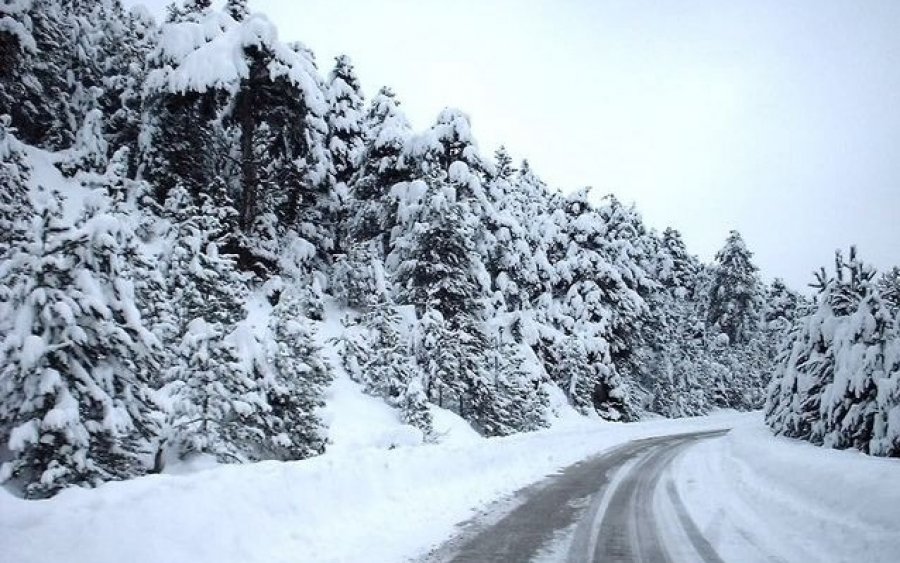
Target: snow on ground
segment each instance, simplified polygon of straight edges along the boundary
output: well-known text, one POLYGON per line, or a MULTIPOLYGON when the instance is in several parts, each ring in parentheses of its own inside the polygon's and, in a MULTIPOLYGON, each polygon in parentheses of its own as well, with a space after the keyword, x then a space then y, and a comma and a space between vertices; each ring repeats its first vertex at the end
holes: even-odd
MULTIPOLYGON (((329 300, 326 304, 324 321, 318 324, 316 335, 326 361, 332 366, 335 376, 326 393, 326 405, 319 414, 326 428, 329 442, 328 449, 330 453, 351 452, 366 448, 389 449, 401 446, 415 446, 423 443, 423 436, 420 430, 402 423, 399 412, 378 398, 365 394, 361 385, 351 380, 342 367, 336 342, 344 333, 342 318, 348 313, 329 300)), ((480 437, 466 422, 452 412, 434 406, 432 410, 437 438, 443 443, 464 443, 480 437)))
POLYGON ((763 425, 760 415, 755 415, 723 438, 703 442, 685 452, 673 467, 676 484, 690 514, 724 560, 740 562, 791 561, 888 563, 900 560, 900 460, 869 457, 859 452, 829 450, 803 442, 773 436, 763 425))
POLYGON ((733 426, 747 415, 724 414, 703 418, 624 424, 604 423, 589 419, 540 432, 493 439, 457 439, 441 444, 421 446, 400 445, 392 449, 338 447, 320 457, 298 462, 273 462, 219 467, 188 475, 153 475, 126 482, 106 484, 94 490, 70 489, 47 501, 24 501, 0 490, 0 544, 4 548, 3 560, 28 563, 65 561, 71 563, 157 563, 161 557, 170 563, 337 562, 399 561, 422 553, 452 534, 454 525, 474 515, 484 505, 590 455, 635 438, 733 426))

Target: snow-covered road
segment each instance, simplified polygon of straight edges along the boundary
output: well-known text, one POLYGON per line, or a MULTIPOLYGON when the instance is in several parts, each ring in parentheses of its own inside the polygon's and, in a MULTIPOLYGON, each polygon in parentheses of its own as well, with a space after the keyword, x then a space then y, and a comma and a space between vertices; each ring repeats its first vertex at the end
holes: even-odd
POLYGON ((670 464, 683 450, 701 440, 721 436, 723 432, 704 432, 636 440, 572 466, 560 473, 527 488, 516 495, 519 502, 511 508, 502 502, 495 513, 488 512, 478 521, 469 522, 464 532, 425 558, 427 562, 451 561, 458 562, 494 561, 648 562, 693 561, 715 563, 722 561, 687 513, 671 478, 670 464))
POLYGON ((575 420, 568 426, 500 439, 467 438, 431 446, 333 448, 332 452, 306 461, 213 467, 186 475, 156 475, 88 490, 72 489, 46 501, 23 501, 0 489, 0 560, 21 563, 157 563, 161 557, 169 563, 263 563, 346 562, 389 563, 416 560, 460 533, 459 523, 473 520, 483 523, 489 514, 495 523, 529 498, 516 493, 554 475, 589 474, 591 479, 571 481, 576 489, 546 504, 547 512, 538 517, 547 525, 533 537, 515 540, 539 561, 565 561, 570 552, 586 555, 616 545, 614 530, 627 540, 623 557, 634 556, 633 534, 657 534, 646 546, 661 544, 673 562, 707 561, 713 552, 727 563, 753 563, 765 561, 897 563, 900 550, 900 460, 877 459, 857 453, 833 451, 771 436, 757 415, 725 414, 701 418, 620 424, 575 420), (732 429, 726 436, 697 440, 671 436, 732 429), (591 534, 578 531, 579 513, 605 516, 588 519, 591 534), (655 527, 635 525, 649 517, 655 527), (591 495, 602 489, 610 494, 591 495))

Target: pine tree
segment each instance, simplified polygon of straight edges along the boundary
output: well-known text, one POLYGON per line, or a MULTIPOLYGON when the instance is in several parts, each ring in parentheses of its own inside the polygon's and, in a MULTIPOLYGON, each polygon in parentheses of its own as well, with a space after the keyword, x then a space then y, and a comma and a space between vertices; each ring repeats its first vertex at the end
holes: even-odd
POLYGON ((241 318, 241 307, 246 291, 243 278, 238 274, 233 257, 220 254, 218 240, 225 231, 223 224, 236 217, 236 211, 227 205, 227 198, 221 203, 204 194, 198 206, 186 190, 178 186, 171 192, 167 205, 177 222, 177 232, 168 269, 179 326, 171 364, 167 370, 168 387, 176 400, 171 422, 172 430, 169 446, 182 456, 198 453, 215 455, 222 462, 244 461, 256 457, 259 443, 265 440, 261 419, 268 406, 255 376, 240 364, 237 352, 227 337, 241 318))
POLYGON ((730 344, 740 344, 748 341, 752 334, 757 328, 760 311, 760 284, 757 274, 757 268, 752 262, 752 254, 747 248, 740 234, 736 231, 731 231, 725 245, 716 255, 716 266, 710 292, 708 318, 708 324, 728 336, 730 344))
POLYGON ((486 241, 482 259, 492 280, 492 289, 501 299, 507 309, 516 310, 527 309, 543 288, 538 264, 539 256, 537 252, 539 241, 528 229, 537 222, 536 217, 530 216, 527 202, 523 200, 519 185, 511 167, 511 159, 505 153, 498 151, 497 171, 486 185, 487 197, 494 212, 485 216, 486 241))
POLYGON ((766 420, 776 433, 804 439, 833 447, 856 447, 866 450, 871 439, 875 422, 876 380, 885 374, 885 349, 890 327, 889 314, 874 290, 874 272, 858 261, 853 248, 849 262, 845 262, 841 254, 836 254, 835 277, 828 277, 824 269, 817 276, 818 297, 816 307, 810 315, 798 323, 792 333, 792 346, 780 357, 780 364, 769 387, 766 408, 766 420))
POLYGON ((565 334, 578 337, 584 345, 588 364, 592 366, 591 372, 578 379, 578 386, 568 385, 569 392, 579 394, 577 399, 570 394, 570 401, 579 406, 587 402, 593 403, 597 411, 616 419, 634 417, 633 398, 626 380, 619 374, 617 362, 627 366, 629 354, 639 343, 637 330, 646 314, 646 303, 631 286, 640 267, 633 264, 628 272, 613 266, 608 244, 615 244, 615 239, 606 239, 605 232, 611 224, 589 204, 584 191, 562 200, 552 219, 557 226, 555 239, 550 241, 549 258, 554 264, 553 294, 560 303, 553 311, 553 323, 561 328, 565 334))
POLYGON ((822 438, 824 445, 840 449, 851 447, 867 452, 873 436, 873 429, 878 407, 876 400, 878 382, 886 376, 889 368, 885 364, 888 341, 893 336, 894 320, 887 305, 878 293, 875 282, 875 270, 858 259, 855 248, 851 247, 850 257, 846 264, 838 254, 837 286, 833 297, 837 309, 848 313, 834 335, 833 345, 836 362, 833 382, 827 385, 822 395, 821 411, 825 432, 822 438))
POLYGON ((363 126, 364 104, 360 86, 350 59, 345 55, 337 56, 335 66, 329 76, 327 91, 329 110, 326 116, 329 132, 327 144, 333 165, 334 174, 329 213, 329 222, 332 226, 335 237, 336 248, 339 252, 347 245, 344 240, 347 236, 345 225, 352 212, 350 199, 351 183, 358 172, 366 149, 363 126))
POLYGON ((73 48, 71 30, 61 0, 36 0, 29 3, 6 3, 2 9, 3 16, 10 22, 0 34, 0 44, 3 50, 3 67, 0 76, 0 113, 9 115, 23 142, 55 150, 69 146, 74 132, 68 127, 66 102, 69 89, 66 79, 73 48))
POLYGON ((29 188, 28 183, 31 173, 30 166, 24 154, 24 147, 14 136, 14 132, 10 127, 10 120, 8 116, 0 116, 0 185, 5 186, 0 192, 0 258, 4 257, 15 242, 25 236, 26 226, 23 219, 31 216, 33 212, 29 198, 29 188))
POLYGON ((383 87, 371 101, 364 120, 365 153, 358 175, 351 183, 351 201, 355 209, 351 210, 348 236, 354 243, 379 239, 383 258, 390 250, 391 234, 397 222, 397 202, 391 191, 392 186, 412 179, 408 164, 403 157, 405 147, 411 136, 411 127, 399 107, 399 103, 390 89, 383 87))
MULTIPOLYGON (((874 455, 889 457, 900 457, 900 316, 895 311, 892 331, 889 336, 885 352, 885 378, 878 382, 876 401, 876 414, 873 423, 873 434, 868 451, 874 455)), ((893 272, 898 270, 894 267, 893 272)))
POLYGON ((397 241, 395 250, 399 258, 395 278, 399 291, 399 303, 414 305, 420 315, 428 308, 434 309, 447 319, 451 319, 460 313, 469 314, 478 314, 481 287, 477 278, 471 219, 466 216, 464 207, 456 201, 452 191, 436 187, 430 189, 415 221, 411 223, 408 234, 397 241))
POLYGON ((142 323, 134 301, 131 271, 125 252, 134 236, 123 218, 93 208, 73 226, 63 221, 58 195, 45 193, 43 208, 33 222, 30 238, 3 264, 3 278, 11 281, 10 303, 3 313, 12 317, 2 324, 17 327, 4 337, 0 420, 14 458, 3 467, 3 477, 20 483, 27 497, 48 497, 69 484, 94 485, 107 480, 131 477, 145 471, 141 459, 155 433, 154 407, 149 400, 149 382, 156 367, 154 359, 155 339, 142 323))
POLYGON ((886 272, 878 279, 877 286, 880 296, 896 314, 900 309, 900 267, 895 266, 886 272))
POLYGON ((495 169, 492 175, 495 178, 499 178, 509 180, 513 177, 517 170, 513 167, 513 161, 506 148, 507 147, 501 145, 495 152, 494 156, 495 164, 495 169))
POLYGON ((502 342, 495 341, 487 356, 487 383, 484 388, 485 393, 476 404, 475 419, 485 435, 492 436, 499 436, 540 429, 547 426, 545 415, 548 399, 547 395, 541 385, 541 380, 526 368, 528 363, 520 345, 510 341, 502 342))
POLYGON ((381 295, 387 290, 383 263, 380 258, 380 249, 376 247, 377 241, 369 243, 356 243, 349 246, 347 253, 336 257, 332 276, 332 294, 340 303, 353 308, 364 308, 370 301, 373 295, 381 295))
POLYGON ((334 69, 330 73, 327 87, 330 107, 327 117, 330 132, 328 145, 334 164, 335 182, 346 187, 358 170, 365 148, 363 125, 364 103, 359 82, 351 61, 346 55, 337 56, 334 69))
POLYGON ((331 381, 331 375, 312 337, 312 330, 303 314, 302 300, 292 290, 280 293, 278 304, 274 308, 270 326, 274 340, 275 353, 271 360, 272 378, 264 383, 269 409, 265 416, 265 429, 270 447, 275 450, 277 459, 303 459, 323 452, 325 448, 325 431, 316 411, 324 405, 324 390, 331 381))
POLYGON ((410 343, 404 341, 402 334, 401 318, 395 306, 383 296, 375 299, 368 311, 362 316, 362 323, 372 339, 366 344, 370 355, 361 362, 360 371, 365 374, 370 393, 385 398, 389 404, 399 409, 404 422, 420 429, 427 440, 433 435, 432 422, 424 387, 414 364, 410 343))
POLYGON ((160 202, 175 184, 181 183, 197 198, 207 187, 224 181, 235 196, 240 233, 233 238, 229 250, 238 256, 241 268, 267 277, 274 267, 267 259, 273 236, 281 240, 291 231, 311 242, 322 255, 333 248, 334 238, 327 220, 330 165, 325 144, 327 106, 322 82, 306 50, 277 43, 273 25, 262 17, 240 22, 218 12, 206 11, 195 16, 214 33, 202 34, 192 33, 197 24, 191 19, 166 23, 162 34, 184 38, 184 42, 162 41, 152 55, 153 67, 147 78, 148 99, 143 137, 151 140, 141 155, 146 178, 159 187, 160 202), (198 61, 217 69, 247 68, 247 73, 196 73, 191 70, 198 61))

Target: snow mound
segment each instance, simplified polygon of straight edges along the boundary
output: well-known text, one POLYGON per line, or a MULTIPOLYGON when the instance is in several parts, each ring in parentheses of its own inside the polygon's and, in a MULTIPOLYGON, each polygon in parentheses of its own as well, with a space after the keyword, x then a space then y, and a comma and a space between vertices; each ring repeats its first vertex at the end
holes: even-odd
POLYGON ((319 412, 323 422, 328 429, 329 443, 327 447, 329 452, 350 452, 363 448, 389 449, 401 446, 414 446, 423 444, 423 437, 421 431, 401 422, 397 412, 380 399, 364 394, 360 385, 352 381, 344 373, 339 373, 326 393, 326 406, 319 412))

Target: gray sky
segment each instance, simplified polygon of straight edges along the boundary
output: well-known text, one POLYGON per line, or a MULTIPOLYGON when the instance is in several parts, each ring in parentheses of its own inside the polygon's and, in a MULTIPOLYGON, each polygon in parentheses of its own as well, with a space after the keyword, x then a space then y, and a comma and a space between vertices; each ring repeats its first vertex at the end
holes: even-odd
MULTIPOLYGON (((368 96, 384 83, 394 88, 414 126, 425 129, 444 105, 458 107, 469 113, 481 148, 487 155, 504 142, 516 158, 527 157, 546 182, 566 192, 590 184, 598 197, 609 192, 636 204, 649 225, 660 229, 670 225, 682 231, 691 250, 709 260, 733 227, 742 231, 766 278, 781 276, 800 290, 811 280, 811 271, 831 261, 834 249, 857 243, 862 257, 881 267, 900 263, 900 3, 896 0, 597 1, 523 0, 250 0, 251 10, 267 13, 279 26, 281 39, 302 41, 315 50, 321 70, 328 72, 335 54, 350 54, 368 96)), ((167 0, 126 0, 126 4, 143 3, 159 14, 167 0)))

